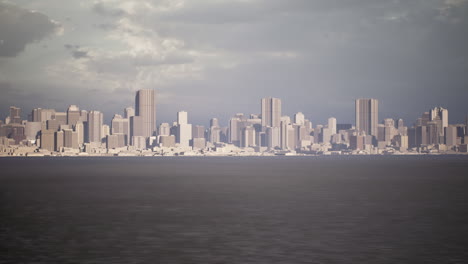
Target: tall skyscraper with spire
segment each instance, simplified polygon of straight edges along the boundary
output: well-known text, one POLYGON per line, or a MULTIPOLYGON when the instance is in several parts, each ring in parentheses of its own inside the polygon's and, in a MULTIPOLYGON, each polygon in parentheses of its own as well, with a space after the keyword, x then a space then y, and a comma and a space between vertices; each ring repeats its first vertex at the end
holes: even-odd
POLYGON ((378 132, 377 128, 378 124, 378 99, 357 99, 355 102, 355 107, 356 129, 360 132, 364 132, 368 135, 372 135, 377 137, 378 132))
POLYGON ((156 110, 155 93, 154 89, 142 89, 137 91, 135 99, 135 115, 141 118, 141 131, 143 136, 147 138, 153 136, 156 130, 156 110))

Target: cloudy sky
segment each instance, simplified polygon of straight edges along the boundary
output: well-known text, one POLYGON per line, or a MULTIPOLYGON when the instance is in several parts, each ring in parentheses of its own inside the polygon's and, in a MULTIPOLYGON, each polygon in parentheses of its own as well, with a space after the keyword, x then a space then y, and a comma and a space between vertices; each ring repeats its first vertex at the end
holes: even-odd
POLYGON ((362 97, 378 98, 380 102, 380 118, 403 118, 409 123, 433 106, 448 107, 451 123, 462 122, 468 110, 468 0, 230 0, 100 0, 96 1, 30 0, 0 1, 0 117, 6 117, 10 105, 18 106, 29 112, 34 107, 64 109, 71 104, 77 104, 82 109, 103 111, 108 121, 114 113, 121 113, 124 107, 133 105, 135 91, 142 88, 156 88, 158 96, 158 121, 174 121, 176 111, 187 110, 192 123, 207 124, 209 117, 220 117, 223 125, 235 113, 259 113, 261 97, 272 96, 283 99, 283 113, 290 115, 301 110, 315 125, 334 115, 342 123, 354 122, 354 99, 362 97))

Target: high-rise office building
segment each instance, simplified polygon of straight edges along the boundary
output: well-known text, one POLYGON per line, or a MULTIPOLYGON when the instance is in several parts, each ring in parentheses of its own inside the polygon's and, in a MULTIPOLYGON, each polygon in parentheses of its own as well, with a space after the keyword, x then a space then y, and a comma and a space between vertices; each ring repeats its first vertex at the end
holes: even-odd
POLYGON ((69 148, 78 149, 79 146, 78 141, 78 133, 73 131, 72 129, 65 129, 63 130, 64 136, 64 146, 65 148, 69 148))
POLYGON ((160 147, 175 147, 176 139, 175 140, 175 135, 162 135, 164 136, 160 136, 159 140, 160 144, 160 147))
POLYGON ((280 145, 281 149, 285 150, 288 149, 288 127, 290 123, 290 117, 288 116, 282 116, 280 120, 280 145))
POLYGON ((188 124, 188 113, 185 111, 179 111, 177 114, 177 124, 188 124))
POLYGON ((219 122, 217 118, 212 118, 210 121, 210 127, 219 127, 219 122))
POLYGON ((190 145, 190 141, 192 138, 192 125, 188 123, 188 116, 187 112, 183 111, 181 111, 177 113, 177 129, 176 142, 180 144, 179 145, 183 147, 187 147, 190 145))
POLYGON ((74 131, 77 132, 78 144, 81 145, 84 143, 84 137, 85 133, 84 129, 84 125, 81 121, 74 125, 74 131))
POLYGON ((354 150, 363 150, 365 146, 365 136, 359 135, 351 135, 350 138, 350 148, 354 150))
POLYGON ((80 113, 80 121, 84 123, 88 121, 88 111, 86 110, 81 110, 80 113))
POLYGON ((129 119, 131 116, 135 116, 135 109, 132 107, 128 107, 124 109, 124 117, 129 119))
POLYGON ((378 132, 377 130, 378 120, 378 99, 357 99, 355 102, 355 107, 356 129, 360 132, 364 132, 368 135, 372 135, 376 137, 378 132))
POLYGON ((156 131, 156 112, 155 91, 152 89, 142 89, 137 91, 135 99, 135 115, 141 117, 142 132, 144 137, 148 138, 154 135, 156 131))
POLYGON ((229 136, 228 143, 230 143, 236 145, 240 145, 240 125, 241 121, 238 117, 234 117, 230 119, 229 124, 229 131, 228 129, 229 136))
POLYGON ((67 124, 71 126, 73 126, 77 124, 80 121, 81 113, 79 109, 76 105, 70 105, 68 109, 67 110, 67 124))
POLYGON ((64 132, 62 131, 58 131, 56 132, 55 133, 55 151, 60 152, 61 152, 63 147, 64 147, 64 132))
POLYGON ((65 112, 56 112, 55 115, 54 120, 56 120, 57 121, 59 125, 66 125, 67 123, 67 113, 65 112))
POLYGON ((42 123, 40 122, 26 122, 25 127, 25 133, 26 139, 31 140, 35 140, 39 134, 42 128, 42 123))
POLYGON ((457 145, 457 127, 453 125, 451 125, 446 128, 445 139, 445 144, 448 146, 453 146, 457 145))
POLYGON ((101 142, 103 137, 102 135, 103 115, 101 112, 97 111, 90 111, 88 114, 88 141, 91 142, 101 142))
POLYGON ((271 127, 278 127, 280 126, 281 118, 281 100, 277 98, 273 98, 269 97, 270 98, 263 98, 261 101, 262 126, 266 127, 270 126, 271 127))
POLYGON ((416 125, 419 126, 427 126, 427 123, 432 120, 431 119, 430 112, 424 112, 421 117, 422 118, 419 118, 416 125))
POLYGON ((205 130, 204 126, 198 125, 194 125, 196 126, 192 126, 192 138, 205 138, 205 130))
POLYGON ((13 124, 21 124, 21 108, 16 107, 12 106, 10 108, 10 123, 13 124))
POLYGON ((266 134, 267 140, 267 146, 270 150, 271 149, 279 148, 281 145, 280 128, 278 127, 267 127, 266 134))
POLYGON ((444 128, 448 127, 448 110, 441 107, 436 107, 430 110, 429 122, 430 121, 435 121, 433 120, 440 119, 442 122, 442 127, 444 128))
POLYGON ((43 122, 55 118, 55 110, 53 109, 45 109, 37 108, 32 110, 32 121, 35 122, 43 122))
POLYGON ((161 123, 159 127, 159 136, 169 136, 170 134, 170 128, 171 128, 169 124, 170 123, 161 123))
POLYGON ((47 120, 46 123, 46 127, 48 130, 52 130, 57 131, 59 130, 60 125, 58 121, 54 119, 50 119, 52 120, 47 120))
POLYGON ((328 127, 330 130, 331 135, 333 135, 337 133, 337 122, 336 118, 332 117, 331 116, 328 120, 328 127))
POLYGON ((204 138, 193 138, 192 141, 192 147, 194 150, 198 150, 203 149, 206 147, 206 139, 204 138))
POLYGON ((385 141, 385 125, 383 124, 378 124, 377 131, 378 131, 377 134, 377 141, 381 141, 381 142, 385 141))
POLYGON ((117 133, 110 135, 106 136, 106 148, 109 149, 113 149, 118 148, 125 147, 126 143, 125 135, 121 133, 117 133))
POLYGON ((301 112, 299 112, 294 115, 294 123, 300 125, 304 125, 305 121, 305 117, 303 113, 301 112))
POLYGON ((54 130, 50 130, 43 129, 40 133, 40 147, 41 149, 45 149, 50 151, 54 151, 55 149, 55 132, 54 130))
MULTIPOLYGON (((115 114, 111 122, 111 133, 112 135, 117 134, 123 134, 125 139, 125 143, 126 141, 128 145, 130 133, 130 125, 129 118, 123 118, 121 115, 115 114)), ((112 140, 115 138, 111 138, 112 140)))
POLYGON ((437 120, 429 121, 427 124, 427 144, 430 145, 435 145, 441 143, 443 143, 443 141, 440 136, 441 134, 441 120, 439 119, 435 119, 437 120))
POLYGON ((241 146, 244 147, 254 147, 256 146, 255 133, 255 129, 251 126, 247 126, 242 129, 242 135, 241 146))
POLYGON ((402 135, 406 135, 407 131, 407 127, 404 126, 404 122, 403 119, 399 119, 397 123, 398 127, 397 130, 398 134, 402 135))
POLYGON ((399 119, 397 123, 397 128, 399 128, 404 127, 404 123, 403 119, 399 119))
POLYGON ((103 124, 101 128, 101 141, 105 139, 107 136, 111 134, 110 127, 109 125, 105 124, 103 124))
POLYGON ((137 136, 142 136, 144 135, 143 128, 143 118, 140 116, 131 116, 130 119, 130 126, 131 130, 130 134, 130 138, 137 136))
POLYGON ((209 142, 214 143, 221 142, 221 129, 218 127, 214 126, 210 128, 209 132, 209 136, 208 138, 209 142))
POLYGON ((331 139, 333 134, 330 128, 326 127, 322 128, 322 142, 325 143, 330 143, 331 141, 331 139))

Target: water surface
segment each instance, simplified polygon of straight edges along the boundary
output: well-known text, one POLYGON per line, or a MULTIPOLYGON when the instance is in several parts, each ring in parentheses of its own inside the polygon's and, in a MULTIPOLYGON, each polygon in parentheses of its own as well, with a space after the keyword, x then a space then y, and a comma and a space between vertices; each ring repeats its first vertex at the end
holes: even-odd
POLYGON ((468 263, 468 156, 407 156, 401 157, 353 156, 349 157, 287 157, 133 158, 0 158, 0 259, 0 263, 468 263))

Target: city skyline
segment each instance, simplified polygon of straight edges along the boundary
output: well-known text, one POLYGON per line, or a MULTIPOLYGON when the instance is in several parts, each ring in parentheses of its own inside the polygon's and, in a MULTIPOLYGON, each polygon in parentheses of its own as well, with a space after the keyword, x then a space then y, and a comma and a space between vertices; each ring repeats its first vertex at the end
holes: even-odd
POLYGON ((0 75, 0 118, 5 119, 9 105, 16 105, 28 113, 34 107, 48 107, 64 111, 72 103, 84 109, 99 108, 108 122, 113 113, 120 112, 122 105, 133 105, 133 94, 140 89, 157 88, 159 95, 158 119, 168 121, 181 109, 188 111, 196 123, 205 122, 215 112, 221 120, 227 120, 234 112, 257 113, 257 100, 266 96, 281 98, 285 103, 281 110, 290 116, 299 110, 316 122, 325 123, 330 115, 350 123, 355 117, 349 110, 355 98, 375 98, 380 100, 380 114, 383 118, 392 117, 413 120, 418 117, 414 113, 437 106, 451 109, 450 122, 462 122, 466 116, 468 42, 466 31, 468 24, 468 0, 442 0, 409 2, 393 1, 356 1, 351 4, 331 1, 208 1, 160 1, 106 0, 71 2, 17 0, 0 2, 0 75))
MULTIPOLYGON (((164 120, 157 122, 156 116, 159 111, 156 106, 160 103, 157 99, 157 89, 140 89, 135 92, 134 103, 132 106, 121 107, 122 111, 106 116, 109 122, 105 122, 106 118, 102 111, 96 110, 84 110, 98 113, 102 116, 102 120, 98 121, 103 124, 112 125, 114 118, 127 118, 130 123, 133 117, 142 117, 141 121, 141 126, 146 127, 137 133, 147 137, 157 132, 158 126, 164 123, 175 121, 179 124, 180 113, 185 113, 182 123, 188 123, 187 111, 183 110, 179 110, 175 119, 164 120), (144 119, 148 121, 143 122, 144 119)), ((355 98, 352 102, 354 110, 353 114, 353 120, 341 120, 341 123, 351 123, 368 134, 375 136, 377 135, 377 125, 385 122, 386 119, 401 120, 405 120, 399 117, 383 117, 380 113, 380 100, 373 98, 355 98)), ((8 111, 2 121, 9 117, 13 121, 28 120, 35 119, 40 121, 50 119, 51 115, 63 115, 60 118, 66 121, 67 124, 74 125, 79 121, 80 106, 74 104, 70 104, 60 113, 60 109, 36 107, 31 107, 30 113, 24 116, 23 108, 12 105, 8 107, 8 111), (12 112, 16 115, 11 117, 12 112)), ((282 99, 269 96, 260 99, 260 107, 259 111, 249 113, 240 111, 234 112, 223 122, 228 123, 230 118, 238 114, 257 115, 262 116, 262 126, 279 126, 281 117, 286 116, 290 117, 294 123, 301 123, 297 119, 297 114, 302 115, 298 118, 302 120, 307 116, 302 112, 297 111, 292 114, 287 114, 282 111, 282 99)), ((452 124, 462 124, 467 122, 468 118, 468 114, 459 122, 454 122, 449 120, 447 108, 439 105, 431 107, 429 113, 423 110, 422 113, 427 113, 430 119, 440 116, 443 121, 443 127, 447 127, 449 123, 452 124)), ((212 119, 216 119, 218 125, 220 119, 214 112, 214 116, 207 117, 205 121, 199 124, 211 126, 212 119)), ((330 114, 323 123, 330 123, 330 118, 334 118, 336 124, 336 118, 330 114)), ((414 121, 411 125, 416 125, 420 114, 416 113, 414 121)), ((313 121, 308 115, 308 120, 313 121)))
POLYGON ((110 125, 105 123, 103 113, 99 111, 81 109, 76 105, 70 105, 65 113, 52 109, 36 108, 30 112, 26 120, 22 118, 22 109, 11 105, 9 116, 4 120, 0 120, 0 151, 9 155, 90 155, 204 155, 258 155, 337 154, 341 155, 356 154, 381 154, 396 153, 405 154, 428 153, 463 153, 468 151, 468 116, 464 123, 454 124, 449 122, 449 112, 446 108, 434 107, 424 112, 413 122, 407 120, 391 118, 379 119, 379 100, 372 98, 359 98, 355 100, 354 112, 355 122, 347 123, 332 116, 328 118, 326 123, 313 123, 302 111, 290 116, 282 112, 282 102, 281 98, 265 97, 260 99, 258 112, 250 113, 236 113, 227 120, 227 126, 223 125, 215 115, 209 119, 209 127, 191 122, 188 111, 178 111, 172 122, 157 122, 156 115, 158 102, 156 98, 158 92, 153 89, 142 89, 135 93, 134 106, 122 107, 123 111, 113 115, 110 125))
MULTIPOLYGON (((307 111, 298 110, 294 110, 294 104, 290 104, 288 112, 282 111, 284 105, 288 106, 289 104, 281 103, 281 98, 279 98, 280 102, 280 111, 293 118, 296 113, 302 113, 315 123, 326 123, 330 117, 342 116, 334 110, 329 115, 320 110, 321 117, 317 117, 313 114, 307 114, 307 111)), ((386 118, 409 120, 415 120, 420 117, 419 112, 415 113, 409 113, 393 116, 385 115, 385 111, 382 111, 381 104, 382 100, 377 98, 378 103, 379 115, 377 122, 381 122, 386 118), (402 116, 409 116, 415 118, 406 119, 402 116)), ((119 111, 106 113, 97 109, 103 107, 90 107, 98 111, 104 113, 104 123, 111 124, 114 114, 118 114, 125 116, 127 108, 130 107, 135 111, 135 103, 128 105, 118 107, 119 111)), ((229 119, 231 117, 237 113, 242 113, 247 114, 254 113, 262 115, 262 106, 260 110, 248 112, 240 110, 229 113, 225 112, 221 109, 217 117, 225 126, 229 119)), ((452 123, 465 123, 468 116, 468 110, 464 112, 451 110, 451 119, 446 122, 452 123), (454 120, 453 115, 461 117, 454 120)), ((155 125, 157 126, 161 123, 173 122, 173 113, 168 113, 165 110, 155 109, 155 112, 164 114, 155 125)), ((210 120, 214 116, 199 117, 191 115, 191 120, 195 120, 196 123, 204 125, 209 125, 210 120)), ((345 123, 351 123, 355 124, 356 118, 355 112, 347 110, 348 114, 346 114, 352 118, 346 119, 340 119, 345 123)), ((31 112, 35 109, 39 108, 44 109, 52 108, 46 105, 44 106, 27 106, 26 108, 20 107, 23 111, 21 112, 31 112)), ((367 100, 370 97, 362 97, 358 98, 351 98, 348 104, 348 108, 356 108, 356 100, 361 99, 367 100)), ((13 105, 2 107, 6 109, 0 109, 0 113, 4 113, 0 117, 0 119, 4 119, 9 116, 9 108, 13 105)), ((165 103, 158 101, 157 89, 141 89, 144 90, 151 90, 156 91, 154 95, 156 104, 160 107, 165 103)), ((54 108, 54 110, 68 112, 70 106, 77 106, 77 104, 69 104, 65 103, 67 106, 63 108, 54 108)), ((434 104, 425 109, 434 108, 442 108, 446 109, 451 107, 439 104, 434 104)), ((258 97, 257 102, 252 106, 249 105, 249 109, 254 108, 258 108, 258 97)), ((191 109, 194 107, 182 108, 181 108, 175 112, 191 109)), ((270 96, 262 99, 279 99, 274 97, 270 96)), ((388 103, 384 103, 389 109, 388 103)), ((419 110, 423 112, 424 112, 424 109, 419 110)), ((138 95, 134 95, 135 99, 138 95)), ((28 119, 26 115, 24 119, 28 119)), ((141 90, 137 90, 136 93, 141 90)), ((154 117, 156 119, 156 113, 154 117)), ((18 107, 18 105, 13 106, 18 107)))

